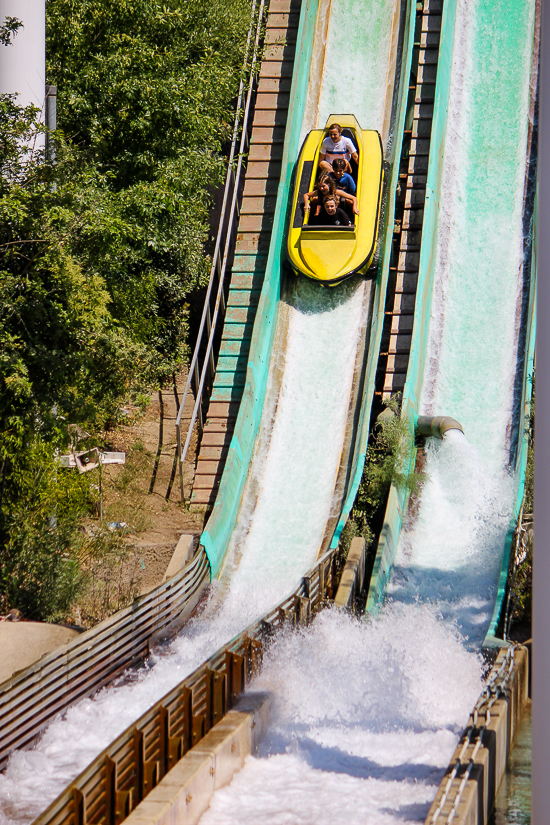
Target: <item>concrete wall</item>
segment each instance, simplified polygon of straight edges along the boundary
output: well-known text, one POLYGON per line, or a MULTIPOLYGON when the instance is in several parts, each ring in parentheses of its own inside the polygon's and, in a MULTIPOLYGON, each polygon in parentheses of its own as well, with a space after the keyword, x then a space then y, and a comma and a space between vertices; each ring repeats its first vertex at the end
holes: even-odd
POLYGON ((495 691, 484 702, 481 697, 460 740, 425 821, 425 825, 442 825, 452 820, 453 825, 486 825, 489 821, 498 789, 504 775, 509 754, 528 699, 528 655, 526 647, 517 646, 513 651, 512 667, 507 668, 506 657, 511 657, 511 651, 500 651, 489 680, 503 667, 503 673, 494 680, 495 691))
POLYGON ((244 696, 235 708, 231 711, 194 747, 179 761, 124 821, 128 825, 194 825, 208 807, 215 791, 229 783, 235 773, 243 767, 246 757, 255 751, 262 734, 268 724, 268 695, 251 693, 244 696))

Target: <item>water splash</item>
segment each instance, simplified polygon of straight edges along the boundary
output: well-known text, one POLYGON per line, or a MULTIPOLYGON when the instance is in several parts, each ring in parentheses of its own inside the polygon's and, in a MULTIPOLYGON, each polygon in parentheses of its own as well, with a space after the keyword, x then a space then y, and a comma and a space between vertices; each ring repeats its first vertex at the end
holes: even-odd
POLYGON ((216 793, 200 825, 264 823, 270 825, 329 823, 382 825, 423 821, 461 729, 481 688, 481 662, 478 656, 465 650, 453 624, 444 623, 434 606, 397 604, 386 606, 376 618, 364 623, 334 609, 320 614, 309 628, 278 638, 266 657, 263 670, 252 689, 268 690, 273 696, 270 728, 257 757, 249 757, 244 770, 237 775, 230 786, 216 793))

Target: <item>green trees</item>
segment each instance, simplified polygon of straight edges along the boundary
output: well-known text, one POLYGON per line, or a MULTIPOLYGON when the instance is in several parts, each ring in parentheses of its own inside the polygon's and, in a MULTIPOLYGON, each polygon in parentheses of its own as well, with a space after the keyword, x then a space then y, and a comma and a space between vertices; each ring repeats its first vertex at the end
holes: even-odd
MULTIPOLYGON (((48 616, 48 596, 66 579, 69 568, 79 572, 72 548, 77 545, 79 520, 89 509, 92 498, 84 482, 57 474, 54 452, 68 443, 67 423, 79 423, 93 433, 115 419, 121 398, 134 387, 159 381, 184 361, 187 351, 187 307, 189 296, 203 282, 210 266, 203 247, 208 239, 209 192, 224 174, 223 146, 229 135, 250 13, 249 0, 197 0, 192 4, 174 0, 47 0, 48 81, 58 87, 58 126, 55 164, 27 147, 40 129, 36 110, 20 108, 12 97, 0 96, 0 611, 15 605, 36 618, 48 616), (62 507, 57 497, 60 485, 65 485, 62 507)), ((16 35, 18 21, 8 20, 1 30, 0 50, 16 35)))

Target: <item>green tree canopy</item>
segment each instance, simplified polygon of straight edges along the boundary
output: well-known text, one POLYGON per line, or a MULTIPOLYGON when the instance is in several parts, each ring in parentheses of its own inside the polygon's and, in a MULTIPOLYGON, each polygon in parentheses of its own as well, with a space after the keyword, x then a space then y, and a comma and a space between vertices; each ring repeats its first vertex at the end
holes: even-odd
MULTIPOLYGON (((224 144, 229 137, 250 15, 250 0, 196 0, 192 4, 165 0, 47 0, 48 81, 58 88, 58 129, 55 134, 55 163, 33 148, 42 129, 36 109, 19 107, 14 96, 0 95, 0 605, 28 608, 35 619, 54 614, 79 575, 72 548, 79 547, 78 520, 89 512, 92 498, 83 482, 66 480, 60 506, 55 451, 67 445, 67 423, 79 423, 96 432, 112 420, 123 395, 143 382, 157 382, 183 363, 187 352, 187 308, 190 295, 203 283, 210 266, 204 247, 208 239, 210 194, 225 174, 224 144)), ((0 48, 8 48, 22 21, 9 18, 0 27, 0 48)))

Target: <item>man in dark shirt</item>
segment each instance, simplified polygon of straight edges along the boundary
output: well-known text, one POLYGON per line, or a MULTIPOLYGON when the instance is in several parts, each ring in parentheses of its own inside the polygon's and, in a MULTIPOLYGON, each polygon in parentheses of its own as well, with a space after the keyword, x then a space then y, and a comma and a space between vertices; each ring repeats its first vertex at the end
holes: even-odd
POLYGON ((309 225, 332 226, 349 226, 351 222, 343 209, 338 206, 335 198, 329 195, 325 200, 319 214, 311 217, 309 225))

